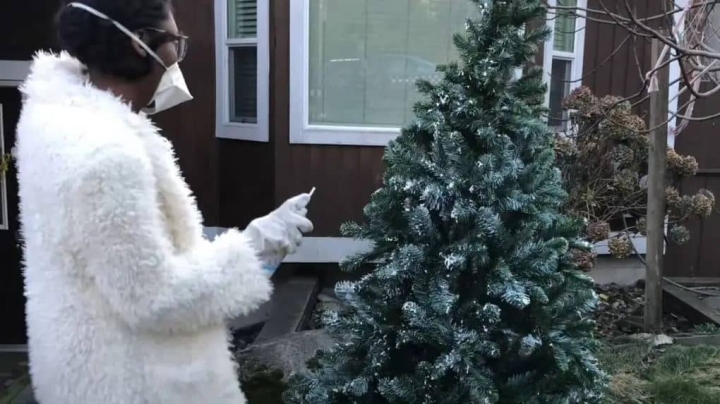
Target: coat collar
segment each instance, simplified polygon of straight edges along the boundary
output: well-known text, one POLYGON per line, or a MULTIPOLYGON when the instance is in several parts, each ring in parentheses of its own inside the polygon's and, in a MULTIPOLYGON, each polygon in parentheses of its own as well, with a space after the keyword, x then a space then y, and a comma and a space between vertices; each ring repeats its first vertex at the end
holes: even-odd
POLYGON ((85 73, 85 67, 76 59, 65 52, 58 54, 40 52, 35 56, 29 76, 20 89, 25 99, 35 103, 52 105, 60 103, 84 109, 89 114, 100 112, 118 117, 127 127, 128 136, 138 136, 142 141, 151 164, 156 185, 158 204, 163 214, 166 230, 178 252, 189 251, 202 237, 202 219, 196 205, 195 199, 181 174, 173 148, 169 141, 160 135, 159 130, 144 113, 135 113, 129 104, 110 92, 98 89, 90 83, 85 73))

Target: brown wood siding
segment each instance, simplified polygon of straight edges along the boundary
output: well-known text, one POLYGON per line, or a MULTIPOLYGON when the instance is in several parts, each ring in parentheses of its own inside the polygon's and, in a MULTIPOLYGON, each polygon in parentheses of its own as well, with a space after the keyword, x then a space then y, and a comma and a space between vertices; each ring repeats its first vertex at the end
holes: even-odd
MULTIPOLYGON (((372 147, 296 145, 289 143, 289 0, 272 0, 271 5, 272 34, 271 65, 274 70, 271 79, 273 88, 271 96, 274 115, 271 136, 275 143, 275 184, 276 204, 288 197, 316 186, 318 190, 310 208, 310 214, 316 225, 314 236, 338 236, 340 224, 349 220, 363 220, 362 209, 369 200, 371 193, 380 186, 384 169, 381 160, 384 148, 372 147)), ((641 68, 645 70, 649 63, 649 45, 643 40, 623 40, 628 35, 624 29, 603 24, 588 22, 586 37, 583 84, 590 86, 599 95, 628 95, 638 91, 642 83, 641 68), (639 59, 639 68, 634 55, 636 51, 639 59), (614 49, 621 48, 613 57, 614 49)), ((652 0, 639 0, 635 5, 637 16, 661 6, 652 0)), ((600 8, 599 0, 590 0, 590 8, 600 8)), ((623 13, 624 1, 620 1, 614 8, 623 13)), ((541 48, 535 62, 541 65, 543 57, 541 48)))
POLYGON ((176 18, 180 29, 190 37, 188 55, 181 65, 188 86, 195 99, 163 113, 158 114, 157 121, 164 134, 171 140, 175 148, 181 169, 196 197, 206 225, 212 226, 217 225, 219 219, 218 206, 218 177, 217 172, 218 164, 217 141, 215 135, 215 85, 214 0, 193 0, 191 1, 175 1, 176 18))
MULTIPOLYGON (((627 97, 634 95, 642 89, 645 73, 650 67, 650 44, 649 39, 632 35, 623 27, 588 20, 586 26, 582 84, 589 87, 598 96, 604 96, 609 95, 627 97)), ((658 14, 662 8, 662 2, 658 0, 637 0, 630 3, 635 15, 639 17, 658 14)), ((588 9, 603 10, 602 4, 613 12, 624 16, 628 16, 625 0, 609 1, 605 0, 588 0, 588 9)), ((636 112, 645 117, 647 111, 646 103, 642 103, 635 108, 636 112)), ((606 16, 595 14, 589 14, 592 18, 608 20, 606 16)), ((630 102, 636 102, 647 94, 644 90, 640 96, 630 102)))
MULTIPOLYGON (((690 230, 691 237, 689 242, 685 245, 679 246, 673 243, 669 245, 667 252, 667 275, 675 276, 720 277, 720 250, 717 246, 720 235, 720 215, 717 210, 710 217, 703 220, 692 219, 686 227, 690 230)), ((698 161, 700 170, 696 177, 685 180, 681 186, 681 191, 685 193, 694 193, 703 188, 708 189, 720 198, 720 161, 718 151, 720 147, 720 132, 719 128, 720 120, 715 119, 710 121, 700 122, 692 122, 681 135, 675 138, 675 148, 679 153, 694 156, 698 161)), ((720 105, 720 95, 715 95, 709 98, 699 100, 695 106, 694 117, 707 116, 718 112, 718 105, 720 105)), ((681 105, 687 101, 686 97, 680 100, 681 105)), ((701 88, 703 92, 710 88, 701 88)))
POLYGON ((14 0, 2 0, 0 6, 0 60, 30 60, 35 52, 40 49, 51 49, 56 41, 54 17, 61 4, 61 0, 34 0, 30 1, 14 0))
POLYGON ((275 206, 273 166, 274 158, 272 144, 220 139, 218 143, 218 157, 219 161, 218 178, 219 226, 230 227, 244 228, 252 219, 265 215, 275 206))
MULTIPOLYGON (((21 250, 16 236, 19 230, 18 213, 19 200, 18 193, 17 175, 14 165, 11 165, 6 175, 9 230, 0 230, 0 314, 3 324, 2 331, 0 331, 0 344, 26 344, 25 313, 25 298, 23 294, 23 278, 21 268, 21 250)), ((2 124, 4 132, 4 151, 8 154, 15 143, 15 128, 20 115, 21 103, 21 96, 17 88, 5 87, 0 87, 0 104, 3 110, 3 117, 2 124)))

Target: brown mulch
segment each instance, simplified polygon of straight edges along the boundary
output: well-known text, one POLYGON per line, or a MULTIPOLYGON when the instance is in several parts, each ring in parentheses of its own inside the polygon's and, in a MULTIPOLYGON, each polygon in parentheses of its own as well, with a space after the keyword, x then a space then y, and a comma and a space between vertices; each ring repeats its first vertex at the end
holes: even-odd
MULTIPOLYGON (((597 285, 595 289, 599 297, 599 306, 596 312, 597 331, 600 337, 611 339, 619 336, 643 333, 644 289, 644 282, 631 286, 622 286, 614 284, 606 285, 597 285)), ((693 328, 693 324, 683 317, 672 313, 666 313, 663 318, 663 334, 673 335, 691 332, 693 328)))

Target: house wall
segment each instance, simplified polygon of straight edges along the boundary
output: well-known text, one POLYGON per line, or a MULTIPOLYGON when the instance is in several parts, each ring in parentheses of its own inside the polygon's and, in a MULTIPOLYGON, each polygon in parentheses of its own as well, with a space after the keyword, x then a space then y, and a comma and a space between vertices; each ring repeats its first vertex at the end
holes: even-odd
POLYGON ((43 48, 48 50, 54 43, 54 20, 55 14, 62 0, 44 0, 20 1, 4 0, 0 6, 0 60, 29 60, 36 51, 43 48))
MULTIPOLYGON (((8 229, 0 229, 0 314, 3 324, 0 334, 0 345, 25 344, 26 338, 23 281, 21 266, 21 253, 18 237, 19 232, 18 213, 17 179, 14 167, 10 167, 6 175, 8 229)), ((52 47, 53 30, 47 28, 52 26, 58 0, 36 0, 31 2, 13 1, 0 2, 0 61, 28 61, 38 49, 48 49, 52 47)), ((0 103, 3 117, 0 130, 3 134, 5 152, 10 152, 15 142, 15 129, 21 108, 21 97, 15 82, 11 83, 3 80, 15 80, 21 77, 8 78, 7 73, 0 68, 0 103)))
MULTIPOLYGON (((290 144, 289 139, 290 0, 271 0, 271 112, 272 116, 270 138, 274 145, 274 178, 275 202, 279 203, 287 197, 317 187, 309 213, 316 226, 315 237, 339 236, 339 227, 345 221, 363 221, 362 209, 369 201, 371 193, 381 186, 384 169, 382 162, 383 147, 310 145, 290 144)), ((642 84, 640 69, 646 70, 650 62, 649 43, 641 39, 624 40, 628 33, 622 28, 589 21, 585 38, 584 69, 583 84, 590 86, 598 95, 629 95, 638 91, 642 84)), ((661 8, 656 0, 640 0, 633 3, 637 16, 661 8)), ((618 0, 616 5, 609 5, 612 10, 624 13, 625 0, 618 0)), ((600 9, 599 0, 589 0, 588 8, 600 9)), ((542 65, 542 46, 535 63, 542 65)), ((643 115, 647 104, 643 103, 636 108, 643 115)), ((604 0, 606 6, 611 2, 604 0)))
MULTIPOLYGON (((692 219, 686 227, 690 232, 691 238, 687 244, 679 246, 672 243, 667 253, 666 268, 667 274, 672 276, 695 277, 720 277, 720 249, 717 244, 720 239, 720 215, 716 209, 711 216, 703 220, 692 219)), ((705 122, 691 122, 682 134, 676 138, 675 148, 680 153, 694 156, 699 164, 699 173, 693 178, 684 180, 680 187, 681 193, 694 193, 703 188, 708 189, 720 199, 720 159, 718 159, 718 150, 720 150, 720 131, 718 127, 720 120, 715 119, 705 122)), ((700 100, 696 103, 694 116, 705 116, 716 114, 720 109, 720 96, 716 95, 700 100)), ((704 91, 710 90, 706 87, 704 91)))
MULTIPOLYGON (((588 20, 586 27, 586 39, 585 44, 583 85, 590 87, 599 96, 611 95, 626 97, 639 93, 642 87, 644 73, 650 68, 650 41, 646 38, 629 35, 628 30, 622 27, 588 20)), ((658 0, 636 0, 631 3, 634 15, 639 17, 659 14, 662 9, 662 2, 658 0)), ((602 10, 604 5, 610 11, 624 16, 628 15, 625 0, 588 0, 588 9, 602 10)), ((643 103, 635 109, 644 116, 647 112, 647 103, 643 103)), ((608 20, 611 18, 598 14, 590 14, 591 18, 608 20)), ((643 90, 641 96, 648 95, 643 90)), ((651 21, 650 25, 657 25, 651 21)))
POLYGON ((181 169, 196 197, 207 226, 217 225, 219 219, 218 184, 219 153, 218 142, 215 136, 215 87, 212 79, 215 74, 213 0, 174 1, 176 16, 179 26, 190 38, 187 58, 182 62, 182 69, 189 89, 194 97, 193 101, 157 115, 157 122, 164 135, 170 139, 174 145, 181 169))

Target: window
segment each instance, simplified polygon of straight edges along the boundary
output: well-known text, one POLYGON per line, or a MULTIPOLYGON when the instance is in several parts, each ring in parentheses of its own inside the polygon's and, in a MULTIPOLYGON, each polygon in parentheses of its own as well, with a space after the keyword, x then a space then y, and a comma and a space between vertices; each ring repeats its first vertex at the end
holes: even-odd
MULTIPOLYGON (((568 129, 568 115, 562 108, 562 102, 570 93, 574 89, 581 85, 584 43, 585 21, 582 10, 566 9, 557 9, 549 13, 547 23, 553 31, 551 39, 545 46, 545 63, 544 68, 547 73, 546 79, 549 89, 547 97, 547 103, 549 110, 548 125, 562 131, 568 129)), ((549 0, 550 6, 586 8, 587 0, 549 0)))
POLYGON ((247 0, 215 0, 216 52, 216 91, 217 137, 256 141, 268 141, 269 104, 268 100, 269 86, 269 6, 267 1, 247 0))
POLYGON ((436 72, 436 66, 457 59, 458 55, 452 40, 453 34, 464 31, 466 19, 477 15, 477 5, 468 0, 292 0, 291 5, 291 143, 367 145, 384 145, 399 133, 400 128, 413 118, 413 106, 419 98, 415 83, 418 79, 439 80, 443 77, 436 72))
POLYGON ((9 226, 8 213, 7 199, 6 166, 9 162, 6 155, 4 136, 4 133, 3 104, 0 104, 0 230, 8 230, 9 226))

